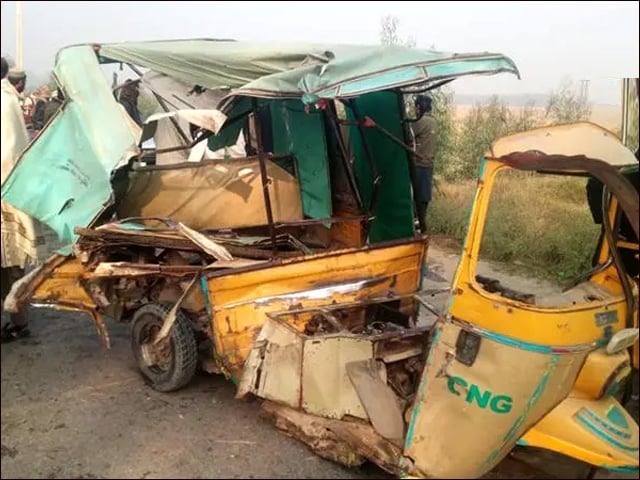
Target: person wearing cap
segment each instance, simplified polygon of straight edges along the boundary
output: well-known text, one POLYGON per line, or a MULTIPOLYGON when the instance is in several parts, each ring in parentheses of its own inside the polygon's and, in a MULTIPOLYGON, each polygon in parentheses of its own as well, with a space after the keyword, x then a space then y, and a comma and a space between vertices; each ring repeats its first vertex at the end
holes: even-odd
MULTIPOLYGON (((1 183, 3 184, 14 167, 17 160, 30 141, 20 104, 20 91, 24 90, 26 78, 22 71, 10 71, 6 59, 2 58, 1 103, 1 183)), ((2 201, 0 210, 2 227, 1 238, 1 286, 3 303, 14 282, 24 274, 24 268, 30 258, 21 246, 24 225, 30 221, 30 217, 15 209, 10 205, 2 201)), ((12 314, 6 324, 2 326, 2 342, 17 338, 28 333, 26 316, 22 313, 12 314)))
POLYGON ((432 196, 433 173, 436 149, 437 122, 432 115, 432 102, 431 98, 425 95, 418 95, 415 100, 415 105, 417 120, 413 123, 412 128, 415 146, 414 150, 417 155, 412 156, 416 167, 417 179, 416 177, 415 194, 422 209, 417 213, 423 218, 426 216, 428 205, 431 200, 432 196))
POLYGON ((27 78, 26 74, 23 70, 17 69, 10 69, 7 76, 8 80, 14 87, 17 92, 22 95, 26 86, 26 82, 27 78))

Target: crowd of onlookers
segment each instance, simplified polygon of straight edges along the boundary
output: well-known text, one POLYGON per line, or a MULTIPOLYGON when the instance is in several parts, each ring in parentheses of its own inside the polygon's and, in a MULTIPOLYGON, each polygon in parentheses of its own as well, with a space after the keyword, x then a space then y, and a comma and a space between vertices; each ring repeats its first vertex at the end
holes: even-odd
POLYGON ((25 89, 27 84, 27 76, 24 71, 17 69, 10 69, 6 77, 7 81, 12 84, 18 96, 18 100, 22 110, 26 126, 30 136, 32 138, 44 127, 61 105, 63 100, 62 92, 58 89, 51 91, 48 85, 44 85, 26 95, 25 89))

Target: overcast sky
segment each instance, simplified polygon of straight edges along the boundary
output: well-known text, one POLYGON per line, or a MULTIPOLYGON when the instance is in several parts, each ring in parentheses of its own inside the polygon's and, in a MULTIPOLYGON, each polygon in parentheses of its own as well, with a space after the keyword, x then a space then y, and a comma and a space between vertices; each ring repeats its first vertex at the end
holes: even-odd
MULTIPOLYGON (((64 46, 79 43, 184 38, 230 38, 241 40, 375 44, 379 42, 381 18, 392 14, 399 19, 401 36, 413 36, 419 47, 434 47, 444 51, 490 51, 508 54, 520 68, 522 80, 503 74, 497 77, 464 79, 453 83, 457 93, 501 94, 546 93, 566 77, 576 81, 588 78, 590 99, 597 103, 618 104, 620 99, 619 78, 639 76, 639 2, 404 2, 400 1, 360 2, 250 2, 246 1, 224 2, 86 2, 24 1, 23 8, 25 70, 39 76, 52 69, 55 53, 64 46)), ((15 57, 15 1, 1 1, 1 54, 15 57)))

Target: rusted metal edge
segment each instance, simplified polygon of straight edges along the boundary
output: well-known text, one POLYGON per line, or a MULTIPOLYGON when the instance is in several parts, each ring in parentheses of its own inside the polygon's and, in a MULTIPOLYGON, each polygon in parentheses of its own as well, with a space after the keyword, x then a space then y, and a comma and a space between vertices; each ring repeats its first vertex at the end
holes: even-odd
MULTIPOLYGON (((190 239, 171 230, 166 230, 158 232, 148 231, 130 231, 122 229, 113 229, 103 228, 98 230, 76 227, 75 233, 82 236, 77 245, 81 249, 86 242, 93 242, 115 246, 130 246, 155 247, 159 246, 181 250, 203 252, 203 248, 196 244, 190 239)), ((231 255, 260 260, 272 258, 271 252, 257 247, 247 247, 220 243, 231 255)), ((302 256, 302 252, 278 252, 278 258, 290 258, 302 256)))
MULTIPOLYGON (((301 255, 285 258, 279 258, 271 260, 267 265, 274 266, 287 265, 304 262, 313 259, 326 258, 330 258, 347 254, 365 252, 406 245, 422 244, 427 245, 429 237, 426 235, 421 235, 412 237, 387 241, 374 244, 370 244, 363 247, 354 247, 329 251, 323 251, 310 255, 301 255)), ((264 268, 264 265, 257 265, 234 269, 230 271, 215 272, 207 274, 207 278, 216 278, 222 276, 232 275, 254 271, 264 268)), ((419 254, 424 257, 424 248, 419 254)))
POLYGON ((154 340, 153 339, 153 344, 156 345, 166 338, 170 332, 177 317, 177 312, 180 306, 199 278, 199 275, 195 275, 189 284, 184 290, 180 298, 178 299, 165 318, 162 326, 158 334, 154 340))
MULTIPOLYGON (((132 171, 139 172, 166 170, 187 169, 202 168, 213 165, 223 165, 228 162, 224 160, 212 159, 204 159, 198 162, 183 162, 166 165, 158 165, 136 166, 132 171)), ((265 154, 268 160, 277 160, 291 158, 291 155, 277 155, 265 154)), ((249 156, 240 158, 235 158, 234 161, 258 160, 258 155, 249 156)))
POLYGON ((40 307, 52 308, 56 310, 60 310, 81 312, 85 312, 91 317, 101 341, 101 343, 104 349, 110 349, 110 337, 102 316, 96 309, 80 303, 60 301, 36 301, 32 303, 33 306, 40 307))
POLYGON ((203 270, 202 266, 178 265, 142 264, 126 262, 103 262, 98 264, 94 271, 83 274, 83 278, 87 279, 125 277, 150 276, 156 275, 180 277, 196 275, 203 270))
POLYGON ((336 420, 308 414, 290 407, 274 403, 267 400, 263 402, 261 410, 263 415, 272 419, 276 427, 284 433, 305 443, 318 455, 351 467, 361 465, 365 459, 374 463, 384 470, 395 475, 401 475, 400 459, 402 455, 402 450, 391 442, 382 437, 370 424, 355 420, 336 420))
POLYGON ((34 292, 45 280, 49 278, 52 272, 68 258, 59 254, 55 254, 42 265, 38 267, 28 274, 13 283, 12 287, 3 304, 5 311, 12 313, 18 313, 22 304, 30 298, 34 292))
MULTIPOLYGON (((353 302, 348 302, 315 307, 297 308, 289 310, 282 310, 274 312, 266 312, 265 315, 272 320, 277 322, 284 327, 299 335, 304 335, 279 318, 288 315, 316 312, 324 310, 331 312, 335 310, 362 307, 387 302, 408 299, 414 299, 418 296, 414 294, 407 294, 405 295, 381 296, 369 298, 353 302)), ((429 332, 434 327, 430 326, 421 326, 406 329, 402 332, 388 332, 367 336, 374 340, 382 340, 414 336, 429 332)), ((327 334, 322 338, 334 337, 355 336, 360 336, 362 335, 342 332, 327 334)))

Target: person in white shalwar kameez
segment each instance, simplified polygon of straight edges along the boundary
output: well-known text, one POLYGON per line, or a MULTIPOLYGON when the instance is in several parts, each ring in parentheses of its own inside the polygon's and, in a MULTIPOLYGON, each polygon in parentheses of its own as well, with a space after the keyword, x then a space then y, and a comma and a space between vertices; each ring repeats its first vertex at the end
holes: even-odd
MULTIPOLYGON (((2 272, 1 285, 3 302, 13 283, 24 274, 24 267, 30 259, 28 249, 24 248, 29 231, 34 229, 31 218, 5 202, 1 201, 1 235, 2 239, 1 252, 2 272)), ((8 63, 2 57, 1 102, 1 183, 3 184, 15 165, 16 161, 29 142, 28 134, 19 101, 20 97, 18 92, 8 79, 8 63)), ((28 333, 26 316, 22 313, 11 315, 7 324, 2 326, 2 342, 18 337, 28 333)))

